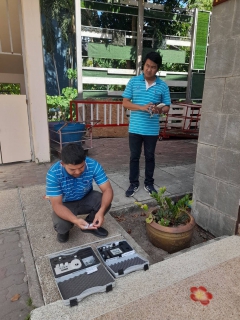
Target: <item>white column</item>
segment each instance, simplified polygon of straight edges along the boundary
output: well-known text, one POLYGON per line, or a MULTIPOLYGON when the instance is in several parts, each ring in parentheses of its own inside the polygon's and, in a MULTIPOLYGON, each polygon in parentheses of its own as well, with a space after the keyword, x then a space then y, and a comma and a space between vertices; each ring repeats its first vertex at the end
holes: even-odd
POLYGON ((26 87, 28 110, 29 115, 30 133, 33 155, 33 160, 37 162, 50 162, 50 157, 48 123, 46 100, 45 81, 43 57, 42 39, 40 15, 40 7, 39 0, 20 0, 20 8, 22 20, 20 16, 21 26, 22 45, 23 55, 24 71, 26 87))
POLYGON ((192 85, 192 73, 194 61, 195 52, 196 42, 197 20, 198 22, 198 10, 196 7, 193 12, 193 21, 191 29, 191 49, 189 61, 188 72, 188 82, 186 90, 186 102, 188 103, 192 103, 191 97, 192 85))
POLYGON ((142 61, 143 40, 143 33, 144 7, 144 0, 139 0, 138 3, 138 20, 137 39, 137 52, 136 71, 136 75, 138 75, 141 73, 142 61))
POLYGON ((77 61, 77 81, 78 95, 78 99, 82 99, 83 97, 83 93, 82 74, 82 46, 81 27, 81 0, 75 0, 75 14, 76 34, 76 41, 77 61))

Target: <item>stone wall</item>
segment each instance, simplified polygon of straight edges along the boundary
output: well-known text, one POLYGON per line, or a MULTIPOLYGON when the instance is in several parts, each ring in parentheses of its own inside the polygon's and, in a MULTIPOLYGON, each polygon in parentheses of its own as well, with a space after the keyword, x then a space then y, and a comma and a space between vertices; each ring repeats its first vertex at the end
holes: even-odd
POLYGON ((213 7, 211 23, 210 36, 203 100, 202 113, 198 145, 196 166, 193 196, 194 200, 194 204, 192 212, 198 224, 216 236, 236 234, 239 221, 240 177, 240 18, 240 0, 230 0, 213 7))

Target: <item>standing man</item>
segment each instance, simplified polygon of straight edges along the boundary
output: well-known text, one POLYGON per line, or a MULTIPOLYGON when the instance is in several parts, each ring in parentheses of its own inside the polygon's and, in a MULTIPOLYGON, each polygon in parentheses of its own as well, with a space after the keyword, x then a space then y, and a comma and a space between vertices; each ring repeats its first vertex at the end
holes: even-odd
POLYGON ((57 233, 57 240, 60 242, 67 242, 69 238, 69 230, 75 225, 85 233, 87 232, 99 237, 107 237, 108 231, 101 227, 104 221, 104 215, 109 211, 113 197, 113 191, 110 183, 101 165, 95 160, 85 156, 85 152, 81 145, 70 143, 65 146, 62 150, 61 155, 62 160, 55 163, 48 171, 46 179, 46 197, 49 198, 53 209, 52 217, 54 228, 57 233), (92 183, 94 179, 102 192, 93 190, 92 183), (88 214, 85 220, 77 217, 77 215, 82 215, 88 214))
POLYGON ((144 145, 145 165, 145 172, 144 189, 150 194, 156 191, 154 187, 154 181, 153 177, 155 165, 155 149, 158 138, 160 126, 159 125, 159 114, 165 114, 169 111, 170 103, 171 103, 169 89, 165 82, 159 79, 156 75, 162 63, 162 59, 158 52, 151 52, 147 54, 143 63, 143 72, 141 75, 133 77, 128 83, 123 94, 123 106, 127 109, 131 110, 129 128, 130 165, 130 173, 129 175, 130 185, 126 193, 127 197, 133 196, 139 189, 139 161, 141 153, 142 145, 144 145), (165 105, 161 107, 154 106, 161 103, 165 105))

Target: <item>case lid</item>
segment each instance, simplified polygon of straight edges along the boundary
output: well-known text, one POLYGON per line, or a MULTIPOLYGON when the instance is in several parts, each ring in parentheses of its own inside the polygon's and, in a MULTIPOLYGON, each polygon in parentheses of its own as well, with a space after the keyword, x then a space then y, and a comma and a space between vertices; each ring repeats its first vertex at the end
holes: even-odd
POLYGON ((87 247, 85 248, 78 248, 67 250, 50 255, 49 258, 54 277, 60 293, 66 305, 74 306, 85 297, 91 294, 99 292, 107 292, 111 290, 114 285, 114 279, 112 276, 101 263, 91 247, 87 247))
POLYGON ((96 248, 104 264, 108 269, 116 278, 127 274, 134 271, 144 269, 142 270, 147 270, 149 267, 149 262, 138 254, 128 243, 126 240, 118 241, 105 244, 96 248))

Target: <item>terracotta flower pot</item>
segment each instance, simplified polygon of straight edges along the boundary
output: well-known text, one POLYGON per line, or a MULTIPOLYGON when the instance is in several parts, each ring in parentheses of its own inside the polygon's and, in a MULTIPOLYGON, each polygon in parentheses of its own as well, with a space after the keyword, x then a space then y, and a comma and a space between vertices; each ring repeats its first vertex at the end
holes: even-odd
POLYGON ((190 243, 192 238, 193 232, 195 225, 195 221, 193 217, 189 214, 190 220, 186 225, 180 225, 176 227, 166 227, 159 224, 155 222, 146 223, 146 228, 147 234, 151 243, 155 246, 161 248, 169 253, 173 253, 181 250, 190 246, 190 243))

